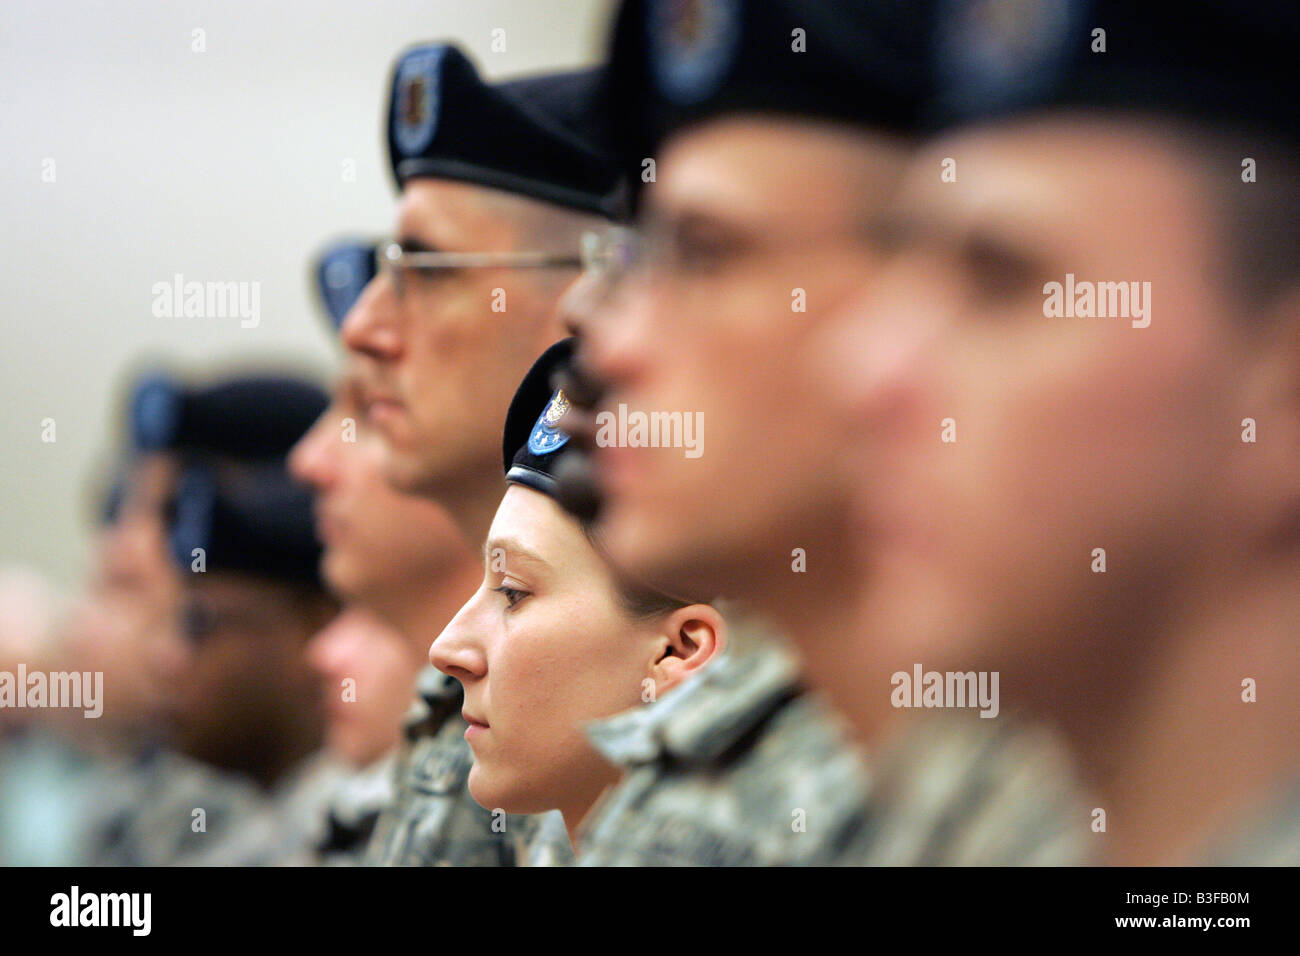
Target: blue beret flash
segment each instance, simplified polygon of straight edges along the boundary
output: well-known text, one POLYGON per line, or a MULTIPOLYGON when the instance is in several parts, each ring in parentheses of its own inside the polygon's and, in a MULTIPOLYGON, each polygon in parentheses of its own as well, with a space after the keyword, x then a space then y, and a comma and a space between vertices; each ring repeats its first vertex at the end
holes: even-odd
POLYGON ((569 408, 569 401, 560 388, 552 396, 547 406, 537 420, 528 438, 528 449, 535 455, 543 456, 556 451, 566 444, 570 436, 556 427, 569 408))
POLYGON ((136 449, 143 452, 152 452, 166 450, 175 442, 181 419, 185 396, 180 386, 164 375, 152 375, 141 380, 135 389, 131 405, 131 439, 136 449))
POLYGON ((347 241, 334 244, 321 255, 317 271, 318 286, 322 302, 335 327, 339 328, 366 286, 374 278, 376 271, 374 244, 360 241, 347 241))
POLYGON ((738 0, 651 0, 646 9, 646 26, 650 52, 650 59, 656 82, 664 96, 679 105, 689 105, 705 99, 715 93, 730 71, 736 56, 741 32, 741 12, 738 0))

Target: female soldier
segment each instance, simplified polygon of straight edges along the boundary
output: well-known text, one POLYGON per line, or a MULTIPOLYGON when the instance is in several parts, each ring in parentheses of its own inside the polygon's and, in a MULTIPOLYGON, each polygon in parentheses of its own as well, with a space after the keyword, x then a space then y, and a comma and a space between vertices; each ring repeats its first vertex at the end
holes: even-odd
POLYGON ((571 841, 584 817, 620 772, 602 759, 584 736, 583 724, 653 701, 700 669, 723 648, 726 633, 721 614, 711 606, 679 600, 621 579, 584 527, 557 504, 554 472, 570 439, 555 427, 568 404, 561 389, 551 393, 551 374, 569 360, 573 339, 553 345, 534 365, 515 396, 507 417, 503 450, 508 485, 484 546, 485 576, 482 585, 431 646, 431 663, 464 684, 466 737, 476 757, 468 788, 480 804, 518 814, 560 809, 571 841))

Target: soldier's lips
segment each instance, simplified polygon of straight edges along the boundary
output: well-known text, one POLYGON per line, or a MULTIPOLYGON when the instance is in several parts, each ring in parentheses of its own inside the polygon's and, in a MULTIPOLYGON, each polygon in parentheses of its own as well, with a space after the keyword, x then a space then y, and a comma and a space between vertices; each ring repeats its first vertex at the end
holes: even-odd
POLYGON ((385 396, 371 398, 367 405, 366 412, 368 420, 377 427, 382 427, 384 423, 390 421, 404 413, 405 405, 396 398, 385 396))
POLYGON ((343 519, 323 507, 316 507, 315 512, 315 524, 318 540, 325 545, 337 540, 345 525, 343 519))
POLYGON ((471 715, 463 710, 461 716, 468 725, 464 735, 467 740, 488 729, 489 725, 485 722, 471 715))

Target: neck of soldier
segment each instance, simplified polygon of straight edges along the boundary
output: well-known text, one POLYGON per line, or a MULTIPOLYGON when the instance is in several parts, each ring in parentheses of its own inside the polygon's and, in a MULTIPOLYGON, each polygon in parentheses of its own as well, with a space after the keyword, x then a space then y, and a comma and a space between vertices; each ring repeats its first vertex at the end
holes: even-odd
POLYGON ((831 701, 851 723, 859 744, 872 741, 891 711, 888 705, 888 671, 881 673, 879 686, 886 690, 878 694, 868 691, 874 676, 874 657, 858 652, 864 641, 852 601, 862 574, 851 543, 849 519, 844 513, 827 511, 817 521, 808 515, 802 521, 797 543, 806 560, 803 570, 792 564, 770 576, 754 596, 754 602, 803 653, 803 672, 809 685, 827 694, 831 701), (842 643, 845 653, 828 653, 828 649, 842 643))
POLYGON ((1161 633, 1124 635, 1148 646, 1148 664, 1112 678, 1130 685, 1107 697, 1121 702, 1119 706, 1099 707, 1085 695, 1058 695, 1056 716, 1081 758, 1082 768, 1123 835, 1111 838, 1112 863, 1133 865, 1208 862, 1202 855, 1248 820, 1298 769, 1294 729, 1300 725, 1300 696, 1291 692, 1300 680, 1300 655, 1296 651, 1296 622, 1300 620, 1300 562, 1292 560, 1244 575, 1221 565, 1181 590, 1182 612, 1171 616, 1161 633))
POLYGON ((570 843, 576 852, 579 848, 579 839, 583 825, 604 796, 618 781, 622 775, 620 771, 606 764, 602 764, 601 771, 591 779, 586 781, 566 797, 565 803, 557 808, 562 815, 570 843))
POLYGON ((499 458, 495 458, 472 471, 457 475, 455 479, 424 491, 422 496, 435 501, 447 511, 461 532, 466 542, 477 552, 487 537, 493 519, 507 487, 499 458))

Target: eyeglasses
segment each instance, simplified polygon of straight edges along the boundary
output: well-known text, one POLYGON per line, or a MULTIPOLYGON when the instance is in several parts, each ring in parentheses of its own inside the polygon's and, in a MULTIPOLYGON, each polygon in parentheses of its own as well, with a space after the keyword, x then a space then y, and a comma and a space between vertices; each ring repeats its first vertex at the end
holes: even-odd
POLYGON ((601 280, 601 289, 610 290, 635 273, 648 272, 674 277, 699 276, 724 277, 740 262, 770 255, 824 250, 829 247, 869 248, 878 244, 868 225, 857 228, 805 234, 785 233, 769 236, 750 235, 736 229, 708 230, 701 237, 667 222, 652 220, 635 228, 616 227, 585 233, 582 238, 582 263, 587 273, 601 280))
POLYGON ((400 298, 404 293, 403 275, 407 271, 436 273, 465 268, 583 268, 582 256, 535 251, 467 252, 425 251, 405 250, 399 242, 391 241, 379 245, 376 250, 377 266, 388 270, 392 276, 396 293, 400 298))
POLYGON ((637 233, 633 228, 612 226, 606 229, 587 231, 582 235, 580 246, 582 267, 585 271, 613 277, 619 277, 634 267, 641 255, 641 244, 637 233))

